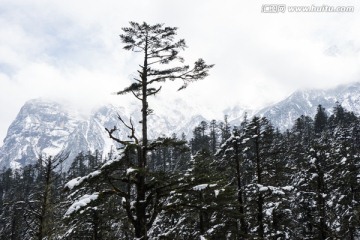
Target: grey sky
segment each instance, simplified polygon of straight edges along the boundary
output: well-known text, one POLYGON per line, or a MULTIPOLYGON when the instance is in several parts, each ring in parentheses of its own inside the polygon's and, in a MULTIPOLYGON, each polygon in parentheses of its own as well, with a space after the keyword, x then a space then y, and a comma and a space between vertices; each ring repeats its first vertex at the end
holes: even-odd
POLYGON ((360 80, 360 3, 356 0, 342 0, 312 1, 302 0, 282 1, 289 6, 309 6, 313 5, 346 6, 354 6, 355 11, 351 13, 262 13, 261 6, 276 2, 268 0, 247 1, 229 0, 184 0, 180 1, 160 0, 104 1, 86 0, 61 0, 0 0, 0 140, 4 138, 8 127, 26 100, 39 97, 49 97, 57 99, 66 99, 84 108, 89 108, 105 101, 115 101, 122 102, 124 98, 114 97, 110 93, 121 89, 130 83, 130 76, 136 71, 137 61, 141 58, 123 50, 118 36, 129 21, 156 23, 179 27, 178 36, 186 40, 188 48, 183 54, 188 63, 193 63, 199 56, 216 65, 206 80, 192 84, 185 91, 177 93, 174 86, 170 86, 158 96, 160 100, 178 97, 204 108, 214 108, 221 114, 222 109, 236 104, 256 108, 278 101, 298 88, 323 88, 360 80))

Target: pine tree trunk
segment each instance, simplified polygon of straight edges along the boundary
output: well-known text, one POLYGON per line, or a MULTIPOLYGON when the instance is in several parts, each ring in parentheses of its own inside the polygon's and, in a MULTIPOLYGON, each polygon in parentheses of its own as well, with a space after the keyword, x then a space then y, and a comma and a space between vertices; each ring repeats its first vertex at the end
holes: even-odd
POLYGON ((99 218, 97 213, 94 209, 92 216, 93 214, 93 240, 99 240, 101 239, 99 235, 99 218))
MULTIPOLYGON (((201 235, 203 235, 205 232, 205 224, 204 213, 202 209, 200 209, 199 212, 199 230, 201 235)), ((203 199, 204 201, 203 196, 202 192, 199 192, 199 196, 202 203, 203 199)))
POLYGON ((324 240, 327 238, 327 229, 326 222, 325 217, 326 219, 325 208, 325 202, 323 197, 321 196, 319 196, 319 207, 318 205, 320 212, 320 226, 319 239, 324 240))
MULTIPOLYGON (((263 217, 264 219, 263 212, 263 208, 264 200, 261 192, 259 192, 258 195, 257 207, 258 207, 257 219, 259 227, 258 228, 258 234, 260 239, 264 239, 264 234, 263 217)), ((256 162, 257 182, 258 184, 262 184, 262 172, 261 165, 260 160, 261 162, 260 155, 260 145, 258 137, 256 137, 255 142, 256 162)), ((258 136, 260 136, 260 132, 259 130, 260 126, 258 126, 257 133, 258 136)))
MULTIPOLYGON (((49 222, 46 216, 48 211, 49 205, 49 201, 51 186, 51 179, 52 163, 52 159, 51 161, 50 157, 46 163, 45 178, 43 196, 41 208, 41 213, 39 217, 39 227, 37 235, 38 239, 41 240, 48 234, 45 233, 49 231, 48 226, 49 222)), ((51 236, 46 236, 49 237, 51 236)))
POLYGON ((234 147, 235 149, 236 173, 237 183, 237 188, 238 196, 237 194, 239 205, 239 211, 240 217, 239 215, 240 221, 240 229, 241 231, 240 235, 243 236, 247 235, 247 225, 245 221, 245 213, 243 197, 242 185, 241 176, 240 161, 239 157, 239 153, 238 148, 236 142, 234 147))
POLYGON ((147 147, 148 143, 147 134, 147 116, 148 112, 147 93, 147 72, 148 67, 147 58, 148 58, 147 51, 147 39, 146 37, 145 53, 144 60, 144 64, 142 74, 142 143, 139 156, 138 162, 138 166, 140 170, 137 176, 137 184, 136 212, 136 216, 135 233, 136 237, 145 240, 147 239, 146 216, 146 209, 145 200, 146 196, 145 179, 145 173, 147 153, 147 147))
POLYGON ((263 217, 263 205, 264 201, 263 197, 261 193, 259 193, 258 200, 258 211, 257 218, 259 227, 258 230, 259 239, 264 239, 264 234, 263 217))
MULTIPOLYGON (((324 174, 321 168, 317 162, 316 166, 318 174, 317 181, 317 206, 319 214, 320 219, 319 230, 319 240, 323 240, 327 238, 327 228, 325 220, 326 219, 325 206, 325 200, 323 196, 321 195, 325 192, 324 181, 324 174)), ((320 162, 320 159, 316 160, 320 162)))
POLYGON ((15 213, 13 213, 13 215, 11 223, 11 240, 16 240, 17 238, 16 229, 17 231, 15 216, 14 217, 15 213))

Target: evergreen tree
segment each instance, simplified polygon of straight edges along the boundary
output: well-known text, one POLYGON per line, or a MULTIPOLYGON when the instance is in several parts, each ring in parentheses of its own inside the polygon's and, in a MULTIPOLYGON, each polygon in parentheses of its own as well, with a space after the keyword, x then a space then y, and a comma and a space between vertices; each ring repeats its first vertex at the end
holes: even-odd
POLYGON ((68 157, 68 154, 61 153, 54 157, 46 157, 40 156, 35 167, 36 174, 35 183, 25 198, 25 203, 24 207, 27 213, 24 217, 27 224, 30 228, 31 232, 30 236, 34 239, 55 238, 57 231, 57 225, 61 218, 58 214, 56 207, 59 202, 60 193, 59 190, 61 176, 55 172, 63 161, 68 157))
POLYGON ((210 129, 210 140, 211 150, 212 154, 215 154, 218 146, 218 136, 219 134, 217 132, 218 125, 216 121, 217 120, 212 120, 209 127, 210 129))
POLYGON ((7 169, 2 175, 2 183, 3 195, 1 196, 2 200, 2 205, 0 223, 1 221, 0 232, 0 239, 9 239, 14 240, 26 238, 29 238, 28 232, 28 228, 25 223, 23 219, 25 212, 23 207, 24 205, 24 183, 21 176, 18 172, 7 169))
MULTIPOLYGON (((168 182, 171 178, 163 172, 158 173, 150 171, 149 166, 149 152, 158 148, 163 142, 153 142, 148 139, 148 116, 154 111, 149 107, 148 98, 158 93, 161 89, 161 83, 168 81, 182 80, 183 83, 179 90, 186 88, 190 82, 203 79, 208 75, 208 70, 214 65, 206 65, 203 59, 196 61, 193 67, 186 65, 166 67, 167 64, 172 64, 177 60, 183 63, 183 58, 179 56, 179 52, 186 47, 184 39, 175 41, 177 28, 165 27, 162 24, 150 25, 145 22, 141 24, 130 21, 130 27, 123 28, 123 33, 119 36, 125 45, 124 49, 143 54, 143 62, 138 70, 139 76, 134 78, 134 83, 117 94, 124 94, 131 93, 141 102, 141 111, 142 115, 141 124, 142 128, 141 137, 138 137, 132 122, 126 124, 119 115, 119 120, 130 130, 130 141, 118 138, 113 134, 118 128, 106 129, 113 140, 125 146, 125 153, 126 157, 118 159, 128 163, 127 169, 117 169, 117 167, 124 166, 115 161, 106 165, 106 169, 115 173, 122 170, 125 175, 120 175, 122 180, 110 179, 115 190, 114 192, 125 199, 124 207, 127 217, 133 226, 136 239, 148 239, 148 232, 151 228, 158 215, 162 210, 165 198, 172 184, 168 182), (126 185, 126 187, 116 187, 114 183, 115 181, 126 185)), ((99 171, 98 177, 106 171, 99 171)), ((111 173, 105 177, 109 180, 111 173)))
POLYGON ((220 122, 219 125, 219 126, 221 133, 221 144, 225 142, 231 135, 231 128, 228 121, 228 117, 226 114, 224 117, 224 122, 220 122))
POLYGON ((333 214, 331 224, 331 228, 337 230, 334 234, 337 238, 348 239, 355 239, 359 237, 359 226, 360 222, 358 217, 359 211, 359 189, 357 181, 360 172, 359 155, 359 122, 353 113, 349 113, 339 105, 337 105, 329 119, 329 124, 331 129, 332 137, 330 154, 333 162, 334 162, 330 174, 337 177, 331 181, 331 188, 332 192, 330 201, 333 214))
POLYGON ((228 203, 234 193, 225 183, 220 172, 216 172, 213 163, 213 159, 209 150, 202 149, 198 151, 192 158, 189 168, 184 175, 178 188, 174 189, 168 199, 167 207, 164 209, 167 214, 171 216, 172 222, 162 217, 159 225, 167 225, 166 231, 161 231, 166 233, 167 239, 191 239, 204 237, 207 239, 218 239, 228 235, 233 235, 232 239, 236 239, 234 229, 234 222, 229 222, 229 216, 233 214, 235 207, 228 203))
POLYGON ((328 118, 324 108, 320 105, 317 108, 317 112, 314 119, 314 130, 316 134, 320 134, 325 128, 326 127, 328 118))
POLYGON ((233 134, 221 147, 217 153, 218 160, 217 161, 218 170, 223 172, 225 178, 229 181, 231 185, 235 187, 237 194, 236 198, 238 205, 238 212, 237 217, 240 223, 240 228, 238 231, 239 238, 240 237, 246 238, 248 234, 248 225, 246 219, 246 214, 245 210, 246 206, 246 200, 245 185, 249 183, 246 181, 244 168, 245 168, 243 152, 246 147, 246 141, 249 140, 245 138, 245 127, 242 130, 234 129, 233 134))
POLYGON ((192 154, 196 154, 198 151, 207 150, 205 151, 210 151, 210 143, 211 139, 209 135, 208 134, 208 124, 204 121, 202 121, 193 131, 193 137, 191 140, 191 146, 192 154))
POLYGON ((281 151, 281 144, 276 144, 276 140, 281 140, 281 134, 275 132, 270 122, 265 118, 254 117, 249 123, 246 128, 246 132, 243 142, 246 143, 246 147, 243 151, 245 155, 244 160, 247 169, 245 178, 248 183, 245 187, 248 216, 257 216, 248 218, 249 228, 249 232, 253 233, 255 238, 264 239, 267 235, 276 238, 282 238, 289 237, 290 230, 289 229, 290 223, 285 223, 290 219, 289 214, 290 197, 293 187, 288 185, 283 174, 284 170, 280 166, 285 164, 280 160, 282 156, 281 151), (274 139, 277 135, 280 139, 274 139))

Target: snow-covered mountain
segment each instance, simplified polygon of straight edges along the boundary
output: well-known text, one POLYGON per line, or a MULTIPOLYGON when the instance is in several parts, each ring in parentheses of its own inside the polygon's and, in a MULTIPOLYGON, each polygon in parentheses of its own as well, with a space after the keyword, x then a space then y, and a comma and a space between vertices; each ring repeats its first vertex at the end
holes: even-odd
MULTIPOLYGON (((118 135, 121 139, 127 139, 128 133, 125 128, 121 126, 118 115, 128 124, 131 116, 132 121, 140 134, 140 112, 136 110, 136 106, 129 106, 126 111, 124 107, 117 107, 113 105, 108 105, 95 109, 90 115, 85 116, 72 109, 52 101, 40 99, 36 99, 26 102, 9 128, 3 145, 0 149, 0 168, 15 168, 35 162, 40 154, 51 156, 55 155, 61 151, 70 152, 69 160, 63 164, 64 170, 70 166, 72 160, 78 153, 97 150, 101 151, 105 156, 114 146, 114 142, 109 137, 104 128, 112 129, 115 125, 119 128, 118 135)), ((190 137, 192 129, 202 121, 207 119, 199 115, 188 115, 184 113, 177 107, 172 110, 168 110, 166 115, 154 114, 149 117, 149 123, 152 127, 149 131, 149 137, 154 138, 160 136, 164 133, 169 133, 169 136, 174 133, 180 136, 183 132, 190 137)))
MULTIPOLYGON (((3 145, 0 149, 0 168, 17 168, 23 165, 34 163, 40 154, 54 155, 61 151, 70 152, 70 156, 64 166, 65 170, 69 166, 73 158, 80 152, 99 150, 105 155, 114 147, 114 143, 108 136, 104 129, 116 126, 120 129, 118 133, 122 139, 126 139, 128 134, 125 128, 121 128, 121 124, 118 119, 118 113, 125 122, 129 122, 130 116, 140 134, 140 114, 138 105, 127 105, 126 108, 112 105, 103 106, 94 110, 88 115, 81 114, 70 107, 48 100, 37 99, 26 102, 9 128, 3 145)), ((307 90, 297 91, 282 101, 259 111, 252 111, 238 106, 226 108, 221 114, 227 115, 230 123, 236 125, 242 121, 246 111, 249 118, 254 115, 266 116, 277 127, 281 130, 285 130, 293 125, 295 119, 302 115, 314 116, 319 103, 330 112, 337 101, 345 108, 356 113, 360 113, 360 83, 355 83, 328 90, 307 90)), ((209 113, 211 109, 206 109, 206 114, 202 115, 204 109, 200 109, 180 99, 173 102, 164 102, 156 107, 155 114, 150 115, 149 122, 150 126, 149 131, 150 138, 155 138, 165 133, 169 136, 174 133, 180 136, 183 132, 190 139, 193 130, 201 121, 213 119, 214 114, 209 113)), ((220 116, 217 120, 222 120, 220 116)))
POLYGON ((273 105, 267 107, 255 113, 257 115, 264 116, 271 120, 272 123, 281 130, 285 130, 291 127, 296 119, 301 115, 305 115, 313 117, 316 113, 316 109, 320 103, 330 114, 337 101, 345 108, 356 113, 360 113, 360 83, 354 83, 352 84, 344 85, 328 90, 300 90, 295 92, 285 99, 273 105))

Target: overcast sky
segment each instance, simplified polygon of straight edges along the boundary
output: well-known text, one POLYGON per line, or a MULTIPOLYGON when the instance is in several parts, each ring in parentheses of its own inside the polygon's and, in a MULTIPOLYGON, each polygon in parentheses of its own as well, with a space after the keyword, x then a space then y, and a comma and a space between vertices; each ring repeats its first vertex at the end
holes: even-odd
POLYGON ((293 1, 258 0, 250 1, 228 0, 131 0, 126 1, 112 0, 97 1, 93 0, 0 0, 0 141, 4 138, 8 127, 22 106, 27 100, 40 97, 60 99, 66 99, 84 108, 90 108, 104 101, 117 101, 120 105, 124 98, 112 96, 111 92, 119 90, 128 85, 140 58, 132 53, 124 50, 119 38, 122 27, 127 27, 129 21, 156 23, 179 27, 178 36, 186 40, 188 47, 183 55, 189 65, 200 57, 215 65, 207 79, 190 85, 185 91, 175 92, 175 85, 165 89, 159 96, 159 100, 179 97, 199 106, 215 108, 219 111, 229 106, 239 105, 256 108, 278 101, 300 88, 323 88, 360 80, 360 4, 359 0, 293 1), (328 5, 333 6, 354 6, 353 13, 266 13, 261 12, 263 4, 283 3, 294 6, 328 5))

